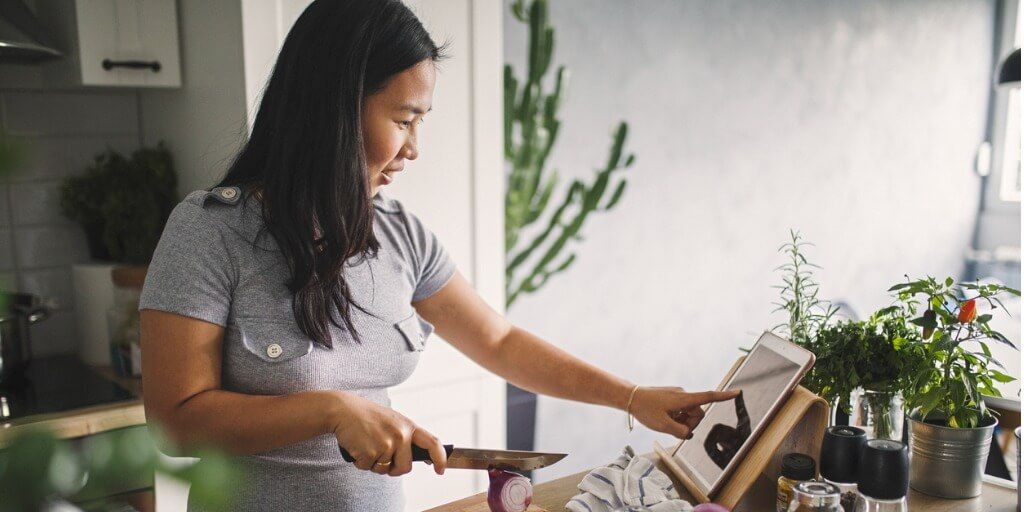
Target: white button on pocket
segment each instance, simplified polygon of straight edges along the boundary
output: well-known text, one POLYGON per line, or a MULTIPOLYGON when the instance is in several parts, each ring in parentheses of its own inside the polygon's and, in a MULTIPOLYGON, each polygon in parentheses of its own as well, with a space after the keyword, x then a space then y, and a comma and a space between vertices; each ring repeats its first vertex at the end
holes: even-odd
POLYGON ((310 353, 313 347, 312 340, 303 334, 295 322, 263 317, 243 317, 238 319, 238 323, 243 349, 264 362, 278 364, 288 361, 293 361, 310 353))
POLYGON ((420 351, 424 350, 426 338, 433 332, 433 325, 423 320, 414 312, 412 315, 405 319, 395 323, 395 327, 400 331, 410 351, 420 351))
POLYGON ((224 188, 226 189, 222 189, 220 193, 223 198, 228 199, 232 199, 236 196, 237 192, 234 188, 224 188))
POLYGON ((281 355, 283 351, 281 346, 276 343, 272 343, 274 344, 269 345, 266 350, 267 354, 270 358, 277 358, 281 355))

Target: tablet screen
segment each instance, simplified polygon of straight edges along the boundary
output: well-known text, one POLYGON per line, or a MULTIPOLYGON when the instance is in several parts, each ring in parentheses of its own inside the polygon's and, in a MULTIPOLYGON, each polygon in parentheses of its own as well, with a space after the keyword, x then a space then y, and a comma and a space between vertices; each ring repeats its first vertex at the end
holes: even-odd
POLYGON ((682 444, 676 456, 686 461, 697 477, 704 480, 706 488, 711 489, 745 442, 764 420, 774 403, 789 389, 791 384, 801 371, 801 365, 779 354, 771 348, 759 342, 749 354, 746 361, 727 386, 726 390, 741 389, 742 393, 736 400, 712 404, 706 412, 706 416, 694 431, 694 437, 682 444))

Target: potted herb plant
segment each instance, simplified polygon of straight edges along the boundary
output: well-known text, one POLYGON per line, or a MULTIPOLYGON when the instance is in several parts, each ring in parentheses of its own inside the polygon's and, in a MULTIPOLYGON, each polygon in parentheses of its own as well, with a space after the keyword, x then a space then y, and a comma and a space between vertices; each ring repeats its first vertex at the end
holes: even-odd
POLYGON ((113 364, 120 375, 132 374, 130 336, 125 336, 137 314, 130 303, 137 294, 166 221, 177 201, 177 180, 170 154, 162 142, 155 147, 137 149, 128 158, 112 148, 100 153, 83 173, 66 178, 62 185, 60 204, 63 215, 82 226, 93 262, 73 265, 72 271, 77 307, 76 316, 81 343, 80 354, 87 363, 101 365, 113 364))
POLYGON ((919 345, 920 335, 907 325, 897 306, 876 311, 867 321, 840 320, 835 306, 819 297, 819 286, 814 277, 814 270, 821 267, 810 262, 803 250, 809 245, 798 232, 790 230, 790 240, 778 248, 788 261, 775 269, 781 272, 783 284, 774 287, 781 291, 776 310, 787 314, 787 321, 774 327, 775 331, 816 355, 816 363, 801 382, 804 387, 827 400, 833 406, 833 410, 848 413, 855 424, 866 428, 872 437, 898 439, 902 436, 903 410, 901 395, 912 384, 908 377, 917 367, 927 362, 919 345))
POLYGON ((177 200, 177 180, 170 154, 161 141, 155 148, 143 148, 136 150, 129 159, 113 149, 108 149, 95 157, 93 164, 81 174, 66 178, 62 185, 60 204, 62 212, 66 217, 82 226, 85 231, 91 257, 96 260, 132 265, 144 265, 149 262, 167 219, 177 200))
POLYGON ((912 384, 911 376, 928 363, 916 332, 888 309, 882 309, 865 321, 842 321, 822 327, 808 346, 816 355, 816 364, 803 380, 803 385, 850 415, 851 423, 866 428, 870 437, 897 440, 902 438, 904 414, 901 397, 912 384))
POLYGON ((1006 337, 990 328, 991 313, 978 314, 982 308, 992 311, 1005 308, 998 297, 1003 294, 1020 295, 1020 291, 997 284, 957 283, 951 277, 941 281, 931 277, 894 285, 889 291, 895 294, 910 323, 920 329, 923 353, 928 362, 915 372, 906 396, 911 452, 910 487, 927 494, 947 498, 967 498, 979 495, 982 489, 982 477, 996 420, 994 413, 986 408, 983 395, 1001 396, 995 382, 1009 382, 1016 379, 997 370, 1003 366, 992 357, 989 341, 1014 346, 1006 337))

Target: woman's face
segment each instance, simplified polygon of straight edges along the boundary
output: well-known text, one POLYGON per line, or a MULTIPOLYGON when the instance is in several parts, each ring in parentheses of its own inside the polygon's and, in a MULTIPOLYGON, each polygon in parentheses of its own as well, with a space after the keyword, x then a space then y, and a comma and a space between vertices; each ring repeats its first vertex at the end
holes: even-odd
POLYGON ((393 181, 396 174, 404 168, 405 160, 414 160, 418 156, 417 135, 424 116, 431 108, 435 79, 435 65, 430 59, 424 61, 390 78, 382 90, 366 98, 363 105, 362 120, 363 139, 368 168, 371 196, 376 195, 379 189, 393 181))

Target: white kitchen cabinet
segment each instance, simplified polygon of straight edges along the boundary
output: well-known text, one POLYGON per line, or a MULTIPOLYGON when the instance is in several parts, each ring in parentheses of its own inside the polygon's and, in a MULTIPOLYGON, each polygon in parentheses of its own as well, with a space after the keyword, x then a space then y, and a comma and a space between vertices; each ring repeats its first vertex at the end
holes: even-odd
POLYGON ((82 84, 87 85, 150 87, 176 87, 181 85, 179 58, 176 5, 174 0, 76 0, 80 68, 82 84))
POLYGON ((64 57, 38 65, 44 86, 51 87, 83 86, 126 87, 181 87, 181 79, 177 11, 176 0, 37 0, 36 5, 37 15, 43 25, 51 30, 64 57))

